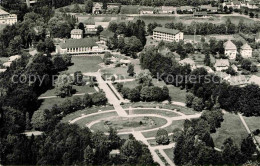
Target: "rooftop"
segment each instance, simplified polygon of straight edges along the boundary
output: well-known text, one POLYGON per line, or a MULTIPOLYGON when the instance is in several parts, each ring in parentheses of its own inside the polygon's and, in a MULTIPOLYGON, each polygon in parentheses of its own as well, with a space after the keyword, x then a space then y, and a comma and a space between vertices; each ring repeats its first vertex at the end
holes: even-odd
POLYGON ((218 67, 225 67, 230 65, 229 62, 229 60, 227 59, 216 59, 215 66, 218 67))
POLYGON ((224 48, 227 49, 237 49, 236 45, 230 40, 228 40, 228 41, 224 43, 224 48))
POLYGON ((186 58, 180 61, 179 62, 179 63, 184 65, 185 64, 195 65, 195 63, 192 59, 188 58, 186 58))
POLYGON ((95 41, 91 38, 84 38, 82 39, 68 39, 63 42, 65 43, 61 43, 60 46, 62 49, 69 48, 73 48, 88 47, 98 46, 95 41))
POLYGON ((82 34, 84 32, 80 29, 73 29, 71 32, 71 34, 82 34))
POLYGON ((240 48, 244 50, 252 49, 251 46, 246 43, 240 48))
POLYGON ((175 35, 179 33, 180 31, 175 29, 171 29, 160 27, 156 27, 153 31, 161 32, 175 35))
POLYGON ((230 77, 229 81, 231 85, 243 85, 247 83, 248 82, 246 77, 244 75, 240 75, 238 76, 234 76, 230 77))
POLYGON ((0 10, 0 15, 9 15, 9 13, 1 9, 0 10))
POLYGON ((257 75, 252 75, 250 79, 249 78, 249 83, 258 85, 259 87, 260 85, 260 77, 256 76, 257 75))

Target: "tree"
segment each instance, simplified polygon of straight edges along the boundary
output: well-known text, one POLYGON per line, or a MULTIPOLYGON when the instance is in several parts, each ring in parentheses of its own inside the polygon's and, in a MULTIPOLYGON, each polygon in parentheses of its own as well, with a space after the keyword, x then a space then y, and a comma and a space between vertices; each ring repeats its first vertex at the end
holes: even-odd
POLYGON ((125 22, 122 22, 117 25, 116 33, 119 34, 125 34, 127 26, 126 26, 125 22))
POLYGON ((84 76, 83 75, 81 71, 76 71, 74 74, 74 84, 78 86, 80 86, 84 84, 83 79, 84 76))
POLYGON ((92 101, 93 105, 99 106, 104 105, 106 105, 107 101, 107 100, 106 96, 104 92, 98 92, 93 94, 92 95, 92 101))
POLYGON ((73 94, 71 94, 73 89, 72 88, 72 84, 73 82, 71 76, 68 74, 62 74, 64 75, 59 75, 59 76, 56 83, 55 84, 55 94, 58 96, 63 97, 70 96, 73 94))
POLYGON ((118 26, 116 22, 110 22, 108 27, 108 31, 109 30, 112 32, 116 33, 117 29, 118 26))
POLYGON ((121 92, 123 87, 123 84, 121 83, 117 83, 116 88, 118 92, 121 92))
POLYGON ((204 59, 204 63, 206 66, 210 66, 211 62, 210 55, 208 54, 206 54, 204 59))
POLYGON ((83 97, 83 101, 82 102, 85 107, 91 107, 92 105, 92 98, 87 92, 83 97))
POLYGON ((129 139, 125 141, 125 142, 122 146, 120 150, 120 152, 122 156, 122 158, 126 160, 126 162, 130 164, 131 165, 135 164, 138 160, 137 159, 141 156, 142 152, 142 146, 138 141, 133 138, 134 139, 129 139))
POLYGON ((57 71, 64 70, 66 68, 66 64, 63 58, 61 58, 63 57, 59 55, 55 55, 53 58, 53 65, 55 70, 57 71))
POLYGON ((108 138, 110 141, 110 149, 118 149, 120 147, 121 141, 120 137, 117 135, 117 130, 111 127, 109 129, 109 134, 108 138))
POLYGON ((73 96, 71 105, 73 110, 76 111, 81 109, 82 107, 82 99, 78 96, 73 96))
POLYGON ((31 121, 32 127, 36 130, 44 130, 47 123, 47 112, 50 110, 39 110, 35 111, 32 117, 31 121))
POLYGON ((163 129, 159 129, 157 132, 156 137, 156 141, 159 145, 160 144, 164 145, 169 143, 168 131, 167 133, 167 131, 163 129))
POLYGON ((256 145, 254 143, 253 138, 249 135, 247 138, 243 139, 242 143, 241 144, 241 152, 248 158, 246 159, 251 159, 252 155, 256 152, 257 148, 256 150, 256 145))
POLYGON ((93 149, 88 145, 86 149, 84 151, 84 164, 89 165, 94 164, 94 162, 95 158, 93 149))
POLYGON ((26 112, 26 130, 30 130, 31 128, 31 124, 30 119, 29 115, 30 117, 29 112, 26 112))
POLYGON ((162 93, 163 99, 164 100, 169 99, 170 101, 169 90, 168 88, 165 84, 162 89, 163 95, 162 93))
POLYGON ((250 71, 253 72, 258 72, 258 67, 256 65, 252 65, 250 68, 250 71))
POLYGON ((22 40, 20 36, 15 36, 13 40, 11 40, 9 46, 8 50, 8 54, 12 56, 13 55, 19 54, 21 53, 22 45, 22 40))
POLYGON ((81 21, 78 25, 78 29, 81 29, 83 32, 83 36, 85 33, 85 27, 83 23, 81 21))
POLYGON ((192 102, 192 108, 196 111, 202 111, 204 107, 204 106, 203 102, 201 98, 195 97, 192 102))
POLYGON ((226 71, 227 74, 229 74, 233 76, 237 75, 237 73, 230 65, 226 71))
POLYGON ((92 13, 93 1, 92 0, 88 0, 86 1, 85 2, 85 9, 86 13, 92 13))
POLYGON ((191 107, 194 99, 196 97, 191 93, 187 93, 186 96, 186 105, 187 107, 191 107))
POLYGON ((134 76, 135 72, 134 71, 134 65, 133 64, 129 64, 128 67, 127 74, 128 72, 129 76, 134 76))
POLYGON ((97 35, 101 35, 100 34, 104 29, 100 24, 97 28, 97 35))
POLYGON ((252 63, 249 59, 243 59, 241 63, 241 67, 246 70, 250 71, 252 63))
POLYGON ((138 89, 131 89, 129 92, 128 96, 127 96, 130 101, 132 102, 136 102, 140 100, 140 93, 138 89))

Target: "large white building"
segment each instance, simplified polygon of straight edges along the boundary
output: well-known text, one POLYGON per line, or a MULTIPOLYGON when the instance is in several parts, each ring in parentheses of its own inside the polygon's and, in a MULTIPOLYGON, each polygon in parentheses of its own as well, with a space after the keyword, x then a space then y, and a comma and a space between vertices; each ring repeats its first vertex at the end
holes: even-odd
POLYGON ((232 59, 236 59, 237 49, 236 45, 230 40, 228 40, 228 41, 224 43, 225 54, 228 58, 234 60, 232 59))
POLYGON ((178 31, 180 30, 171 29, 160 27, 156 27, 153 31, 153 39, 157 40, 161 40, 171 42, 175 41, 178 42, 181 40, 183 40, 183 32, 178 31))
POLYGON ((251 58, 252 56, 252 50, 251 46, 246 43, 241 47, 240 53, 243 58, 251 58))
POLYGON ((71 38, 74 39, 82 39, 83 37, 83 31, 80 29, 73 29, 71 32, 71 38))
POLYGON ((65 54, 85 54, 100 53, 104 52, 104 49, 99 46, 93 39, 89 38, 85 38, 81 39, 70 39, 64 40, 61 44, 56 47, 56 53, 65 54))
POLYGON ((17 21, 17 15, 13 14, 11 14, 1 9, 0 10, 0 24, 5 24, 12 25, 16 23, 17 21))

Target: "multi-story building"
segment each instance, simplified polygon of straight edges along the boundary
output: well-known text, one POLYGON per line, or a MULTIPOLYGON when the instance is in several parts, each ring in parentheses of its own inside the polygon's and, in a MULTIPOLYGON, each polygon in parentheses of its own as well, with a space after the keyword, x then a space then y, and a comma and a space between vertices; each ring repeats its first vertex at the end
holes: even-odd
POLYGON ((97 44, 93 39, 89 38, 85 38, 81 39, 70 39, 64 40, 61 44, 56 47, 56 53, 65 54, 87 54, 100 53, 104 52, 104 49, 97 44))
POLYGON ((160 27, 156 27, 153 31, 153 39, 157 40, 161 40, 171 42, 175 41, 178 42, 181 40, 183 40, 183 32, 178 31, 180 30, 171 29, 160 27))
POLYGON ((13 14, 11 14, 1 9, 0 10, 0 24, 6 24, 11 25, 16 23, 17 21, 17 15, 13 14))
POLYGON ((236 59, 237 49, 236 45, 230 40, 228 40, 228 41, 224 43, 225 55, 228 56, 229 59, 236 59))
POLYGON ((241 47, 240 53, 243 58, 251 58, 252 56, 252 50, 251 46, 246 43, 241 47))
POLYGON ((74 39, 82 39, 83 37, 83 31, 80 29, 73 29, 71 32, 71 38, 74 39))

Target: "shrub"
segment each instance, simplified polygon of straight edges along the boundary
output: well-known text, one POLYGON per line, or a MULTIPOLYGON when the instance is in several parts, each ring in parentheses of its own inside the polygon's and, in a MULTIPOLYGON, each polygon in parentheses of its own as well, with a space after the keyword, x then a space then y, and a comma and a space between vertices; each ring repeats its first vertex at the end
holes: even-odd
POLYGON ((192 103, 194 99, 194 95, 191 93, 187 93, 186 96, 186 105, 187 107, 191 107, 192 105, 192 103))
POLYGON ((106 105, 107 101, 107 99, 104 92, 96 92, 98 93, 94 93, 92 96, 92 103, 97 106, 106 105))
POLYGON ((163 144, 164 145, 169 143, 169 141, 168 132, 164 129, 160 129, 157 131, 156 138, 156 142, 159 144, 163 144))

